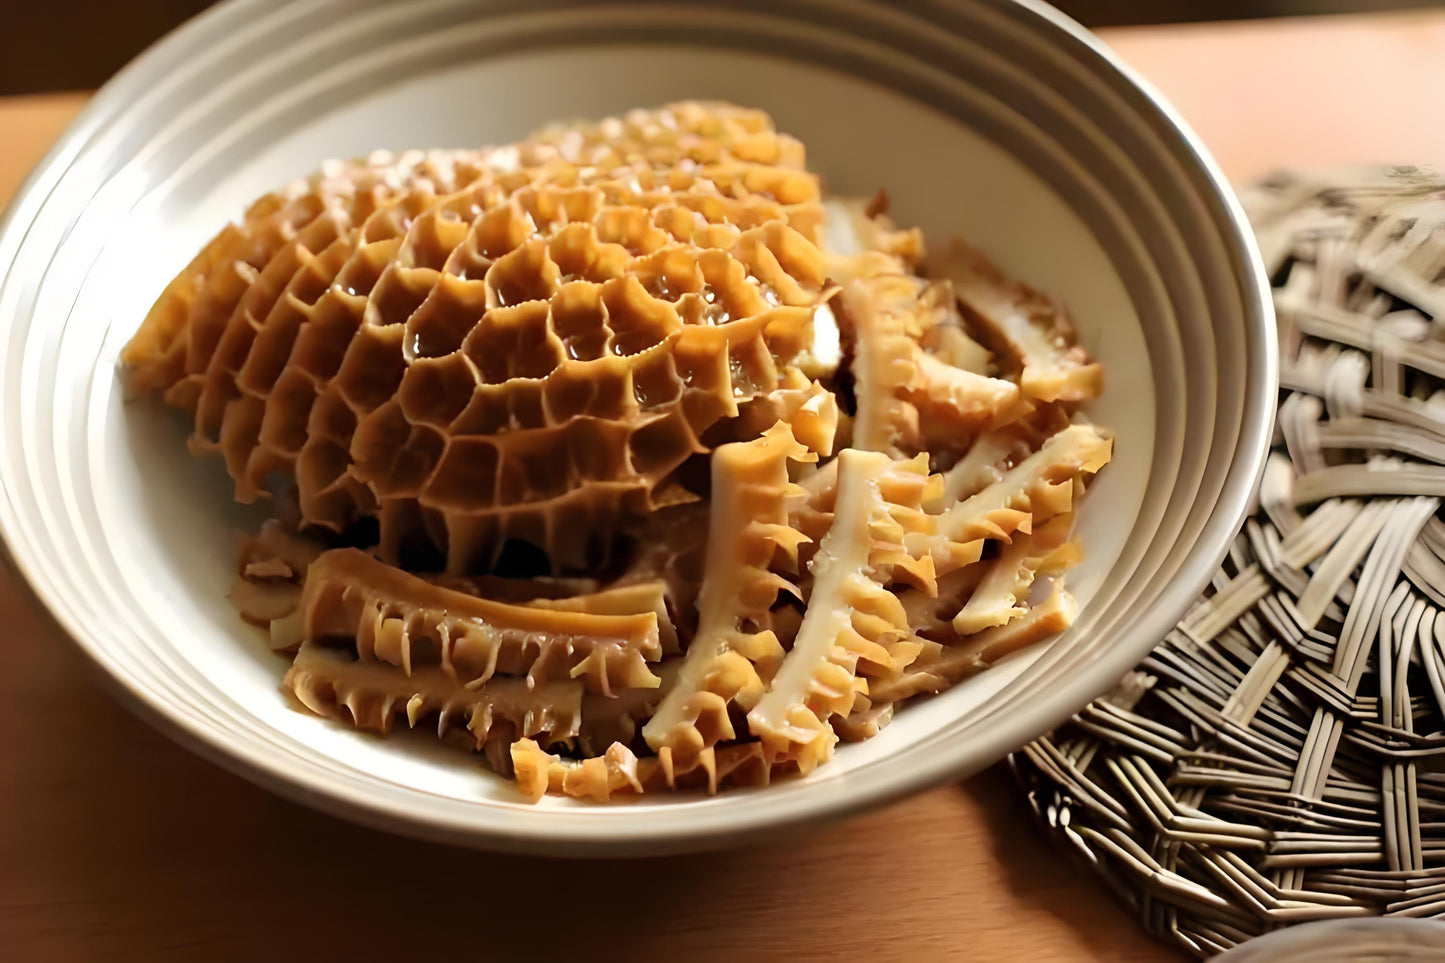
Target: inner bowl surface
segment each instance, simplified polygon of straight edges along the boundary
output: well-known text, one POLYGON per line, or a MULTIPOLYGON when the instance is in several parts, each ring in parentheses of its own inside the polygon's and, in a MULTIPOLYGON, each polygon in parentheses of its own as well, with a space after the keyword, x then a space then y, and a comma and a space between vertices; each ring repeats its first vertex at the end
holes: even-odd
POLYGON ((18 197, 0 236, 0 530, 40 598, 128 698, 188 744, 277 789, 364 821, 446 840, 525 850, 576 853, 698 849, 804 819, 843 813, 987 765, 1104 691, 1170 627, 1214 567, 1241 516, 1266 443, 1274 373, 1272 326, 1254 250, 1229 194, 1187 135, 1079 31, 1048 10, 1010 3, 937 3, 913 13, 858 2, 800 2, 779 10, 715 3, 528 8, 527 4, 377 3, 231 3, 189 25, 136 63, 104 90, 18 197), (720 98, 771 110, 780 128, 802 138, 830 193, 867 194, 886 186, 899 222, 920 225, 935 242, 962 235, 991 254, 1006 269, 1071 306, 1084 344, 1106 365, 1106 393, 1088 414, 1117 432, 1115 459, 1091 488, 1080 522, 1088 561, 1071 582, 1085 607, 1071 632, 900 715, 874 740, 848 747, 809 778, 712 798, 659 796, 607 808, 551 797, 535 807, 473 760, 414 737, 380 741, 295 710, 277 687, 285 665, 225 602, 235 564, 231 530, 254 527, 263 513, 234 506, 220 460, 193 461, 184 449, 185 427, 150 404, 124 404, 115 375, 116 356, 161 288, 206 240, 251 199, 331 158, 387 149, 507 142, 550 119, 603 115, 687 97, 720 98))

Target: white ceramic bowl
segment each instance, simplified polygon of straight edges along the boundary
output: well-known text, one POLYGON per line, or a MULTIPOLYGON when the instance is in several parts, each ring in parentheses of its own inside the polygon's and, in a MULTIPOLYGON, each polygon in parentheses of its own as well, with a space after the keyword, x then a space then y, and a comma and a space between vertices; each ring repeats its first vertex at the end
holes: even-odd
POLYGON ((1212 163, 1167 107, 1083 30, 1040 3, 931 1, 897 7, 849 1, 635 3, 324 0, 232 0, 182 28, 124 71, 98 95, 16 197, 0 234, 0 534, 38 597, 132 706, 186 744, 275 790, 354 819, 427 837, 507 849, 559 853, 660 852, 702 848, 861 808, 980 769, 1055 724, 1113 683, 1169 628, 1215 567, 1242 517, 1266 447, 1274 397, 1275 347, 1267 289, 1244 219, 1212 163), (1085 606, 1071 632, 935 699, 909 708, 875 740, 847 748, 813 776, 713 798, 664 796, 607 808, 551 798, 534 807, 472 760, 406 737, 383 742, 293 710, 277 687, 285 665, 224 601, 234 563, 228 530, 255 522, 230 502, 222 464, 188 457, 182 427, 153 406, 123 404, 114 369, 117 353, 166 281, 246 201, 330 158, 385 148, 503 143, 552 118, 595 116, 685 97, 721 98, 765 108, 804 141, 832 191, 864 195, 885 184, 900 218, 936 237, 967 236, 1014 273, 1071 305, 1085 343, 1107 365, 1107 393, 1091 417, 1117 430, 1116 459, 1091 489, 1080 523, 1089 558, 1075 584, 1085 606))

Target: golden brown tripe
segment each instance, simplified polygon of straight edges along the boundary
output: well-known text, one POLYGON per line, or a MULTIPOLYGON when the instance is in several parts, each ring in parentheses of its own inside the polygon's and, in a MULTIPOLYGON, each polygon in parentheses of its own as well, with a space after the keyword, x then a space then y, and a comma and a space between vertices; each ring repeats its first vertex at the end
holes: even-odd
POLYGON ((426 721, 540 798, 547 791, 596 800, 676 786, 754 785, 828 761, 838 741, 874 735, 905 698, 938 691, 1071 624, 1075 608, 1062 576, 1082 555, 1070 535, 1084 481, 1110 460, 1111 438, 1076 415, 1103 383, 1062 309, 959 243, 928 260, 920 233, 893 226, 882 193, 871 202, 825 201, 797 140, 777 132, 764 112, 691 101, 602 121, 551 127, 516 145, 339 162, 258 202, 217 236, 165 290, 122 356, 130 387, 182 409, 193 419, 192 450, 222 455, 242 502, 270 496, 284 478, 283 522, 270 521, 243 549, 232 602, 294 659, 284 685, 307 710, 381 732, 426 721), (520 543, 546 562, 545 571, 517 572, 520 543))

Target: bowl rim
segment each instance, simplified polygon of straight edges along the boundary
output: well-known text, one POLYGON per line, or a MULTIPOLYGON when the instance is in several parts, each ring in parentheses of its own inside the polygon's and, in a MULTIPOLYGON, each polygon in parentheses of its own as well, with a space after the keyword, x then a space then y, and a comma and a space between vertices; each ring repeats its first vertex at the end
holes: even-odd
MULTIPOLYGON (((216 739, 181 706, 153 697, 109 668, 62 602, 12 549, 4 521, 0 516, 0 564, 8 561, 26 592, 51 621, 80 650, 106 688, 141 718, 196 754, 284 797, 368 826, 428 840, 505 851, 567 856, 605 856, 694 852, 777 836, 803 822, 832 821, 975 773, 984 758, 1000 757, 1058 724, 1125 674, 1142 654, 1117 645, 1092 663, 1098 670, 1077 674, 1055 692, 1050 713, 1003 721, 971 741, 970 753, 939 756, 930 765, 858 782, 847 792, 817 793, 785 814, 750 823, 728 824, 722 819, 658 833, 635 821, 608 826, 605 833, 534 834, 517 832, 365 799, 319 775, 286 766, 272 754, 216 739)), ((1269 450, 1278 383, 1278 351, 1269 281, 1249 223, 1230 185, 1197 135, 1162 95, 1091 32, 1042 0, 985 0, 986 5, 1008 8, 1084 58, 1099 75, 1131 96, 1132 106, 1159 127, 1160 136, 1220 208, 1209 218, 1218 231, 1239 290, 1246 348, 1256 353, 1244 394, 1238 445, 1213 509, 1178 572, 1127 630, 1133 638, 1162 638, 1217 569, 1248 510, 1269 450)), ((195 48, 280 5, 282 0, 223 0, 155 42, 99 89, 16 191, 0 218, 0 238, 9 233, 25 209, 43 202, 75 157, 103 127, 116 109, 140 95, 175 62, 189 57, 195 48)), ((970 0, 936 0, 953 7, 970 0)), ((0 277, 12 267, 0 264, 0 277)))

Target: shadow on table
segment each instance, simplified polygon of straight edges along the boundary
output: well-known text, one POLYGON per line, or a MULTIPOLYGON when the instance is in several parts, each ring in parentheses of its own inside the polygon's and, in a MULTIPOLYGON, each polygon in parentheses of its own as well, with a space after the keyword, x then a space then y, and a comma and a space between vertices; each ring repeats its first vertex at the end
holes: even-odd
POLYGON ((1152 939, 1132 913, 1087 866, 1051 845, 1006 768, 1002 764, 956 788, 973 799, 987 826, 985 835, 995 851, 1000 881, 1022 898, 1046 904, 1055 916, 1075 932, 1080 946, 1088 948, 1098 959, 1186 960, 1180 951, 1152 939), (1116 927, 1100 927, 1100 916, 1119 921, 1116 927), (1128 955, 1148 946, 1146 957, 1128 955), (1132 927, 1126 940, 1117 927, 1132 927))
POLYGON ((0 622, 10 631, 0 657, 0 800, 0 943, 7 958, 236 959, 374 959, 462 953, 488 959, 583 954, 594 959, 715 959, 843 956, 870 959, 1012 958, 978 948, 1011 946, 1017 933, 1089 951, 1037 958, 1140 959, 1138 939, 1115 943, 1113 930, 1087 924, 1101 912, 1129 926, 1081 877, 1069 880, 1025 821, 998 774, 985 775, 963 792, 949 789, 772 846, 697 857, 589 862, 505 857, 425 844, 357 827, 282 800, 186 753, 125 711, 102 691, 79 656, 31 607, 7 572, 0 568, 0 622), (998 849, 1002 872, 986 856, 990 845, 998 849))

